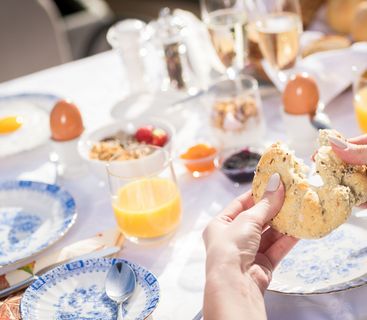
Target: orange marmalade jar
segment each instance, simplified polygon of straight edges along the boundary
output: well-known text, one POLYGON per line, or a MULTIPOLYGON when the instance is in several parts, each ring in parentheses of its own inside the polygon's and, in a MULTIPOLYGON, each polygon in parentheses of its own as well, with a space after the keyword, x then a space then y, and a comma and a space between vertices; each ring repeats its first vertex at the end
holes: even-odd
POLYGON ((180 159, 181 159, 188 170, 192 173, 194 177, 198 177, 206 175, 210 173, 215 170, 216 166, 215 167, 215 162, 217 154, 218 153, 216 148, 208 144, 203 143, 199 143, 187 149, 184 153, 180 155, 180 159))

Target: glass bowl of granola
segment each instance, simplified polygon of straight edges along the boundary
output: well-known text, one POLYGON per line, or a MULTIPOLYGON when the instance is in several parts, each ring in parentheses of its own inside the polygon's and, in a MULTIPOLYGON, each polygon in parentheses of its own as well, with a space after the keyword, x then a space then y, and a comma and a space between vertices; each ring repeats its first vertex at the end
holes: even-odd
POLYGON ((103 181, 107 181, 106 165, 110 160, 121 162, 121 167, 128 164, 133 170, 135 163, 137 167, 143 165, 145 161, 151 158, 154 149, 149 146, 161 147, 171 152, 173 139, 175 132, 174 128, 168 123, 159 119, 153 119, 141 119, 134 121, 129 121, 125 122, 120 120, 112 122, 92 131, 87 132, 81 136, 78 146, 78 150, 81 157, 88 163, 90 171, 98 178, 103 181))
POLYGON ((204 103, 208 106, 209 114, 209 122, 214 136, 222 148, 232 148, 245 145, 257 147, 262 145, 265 134, 265 126, 257 80, 250 76, 244 75, 238 75, 236 78, 221 80, 214 84, 206 98, 204 103))

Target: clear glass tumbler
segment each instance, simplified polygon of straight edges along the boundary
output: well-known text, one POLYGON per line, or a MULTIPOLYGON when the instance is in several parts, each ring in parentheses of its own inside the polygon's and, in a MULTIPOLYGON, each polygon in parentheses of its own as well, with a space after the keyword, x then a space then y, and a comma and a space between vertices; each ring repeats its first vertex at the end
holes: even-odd
POLYGON ((137 159, 131 160, 117 161, 114 157, 107 165, 107 169, 111 195, 112 205, 115 216, 119 229, 130 241, 138 243, 152 240, 156 240, 173 233, 181 222, 181 198, 179 189, 177 185, 176 179, 171 157, 166 149, 152 146, 143 146, 131 150, 137 157, 137 159), (138 157, 144 152, 144 156, 138 157))

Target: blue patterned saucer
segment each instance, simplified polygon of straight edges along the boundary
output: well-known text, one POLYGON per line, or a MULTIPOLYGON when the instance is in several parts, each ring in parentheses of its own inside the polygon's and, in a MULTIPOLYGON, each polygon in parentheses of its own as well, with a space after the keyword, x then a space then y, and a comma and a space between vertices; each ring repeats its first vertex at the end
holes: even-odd
POLYGON ((58 186, 38 182, 26 181, 6 181, 0 183, 0 267, 20 261, 36 254, 50 246, 58 240, 68 231, 75 221, 77 214, 74 200, 69 193, 58 186))
POLYGON ((132 267, 136 275, 137 285, 132 297, 123 305, 125 320, 142 320, 147 318, 157 306, 159 299, 159 285, 157 280, 154 275, 144 268, 138 265, 122 259, 101 259, 93 259, 81 260, 60 266, 46 273, 29 287, 24 294, 21 303, 21 314, 23 319, 32 320, 54 319, 57 320, 75 320, 79 319, 88 320, 95 320, 99 319, 108 320, 116 320, 117 310, 117 306, 115 302, 109 299, 105 292, 105 281, 108 271, 113 264, 120 261, 127 264, 132 267))
POLYGON ((321 239, 315 240, 301 240, 293 249, 282 261, 273 274, 273 279, 269 287, 270 291, 299 295, 328 293, 347 290, 367 284, 367 219, 363 218, 351 217, 348 222, 342 225, 327 236, 321 239))

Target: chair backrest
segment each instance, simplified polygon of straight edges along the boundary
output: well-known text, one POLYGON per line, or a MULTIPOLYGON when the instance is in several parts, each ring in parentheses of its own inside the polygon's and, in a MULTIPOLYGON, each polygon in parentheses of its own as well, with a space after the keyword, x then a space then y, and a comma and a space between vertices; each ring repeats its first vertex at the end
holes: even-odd
POLYGON ((71 57, 70 50, 62 20, 55 5, 52 0, 0 0, 0 82, 56 65, 69 61, 71 57))

